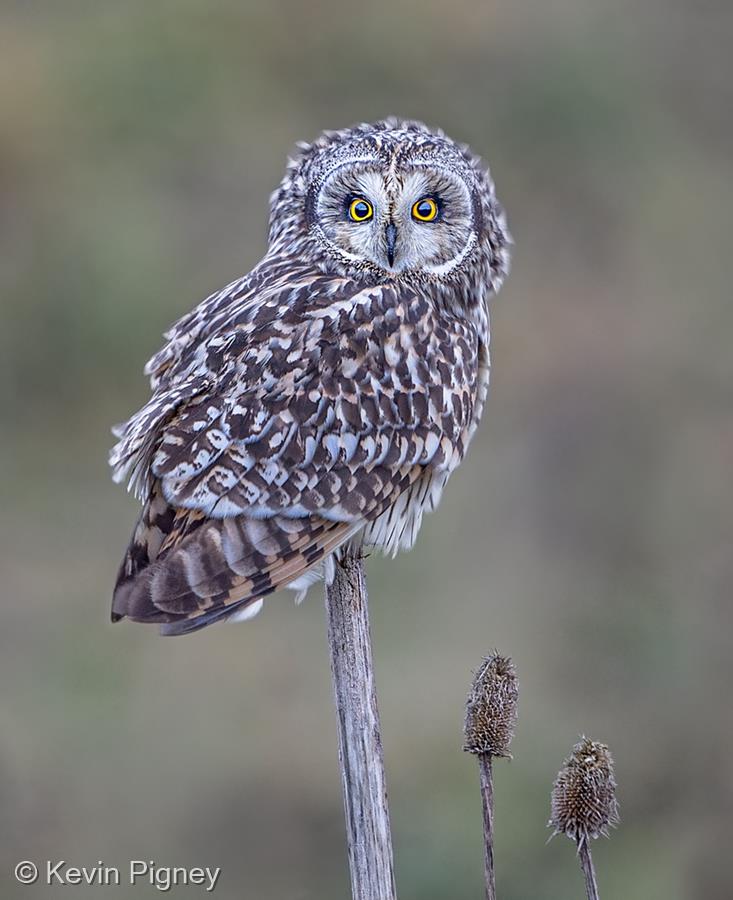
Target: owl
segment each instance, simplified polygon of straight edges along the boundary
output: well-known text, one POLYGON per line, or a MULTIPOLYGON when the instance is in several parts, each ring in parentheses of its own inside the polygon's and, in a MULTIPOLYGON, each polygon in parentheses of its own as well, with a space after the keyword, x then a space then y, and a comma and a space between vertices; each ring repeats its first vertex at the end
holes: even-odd
POLYGON ((127 480, 143 506, 117 577, 111 618, 158 624, 163 635, 180 635, 221 620, 251 618, 271 592, 287 586, 301 598, 315 579, 332 579, 340 548, 353 541, 392 555, 413 545, 425 512, 435 509, 449 476, 462 461, 482 413, 489 380, 489 301, 508 273, 510 236, 488 171, 467 147, 420 123, 393 118, 322 134, 313 144, 300 144, 271 200, 267 254, 250 272, 204 300, 165 334, 166 343, 145 366, 153 394, 147 404, 114 432, 119 441, 109 455, 115 481, 127 480))

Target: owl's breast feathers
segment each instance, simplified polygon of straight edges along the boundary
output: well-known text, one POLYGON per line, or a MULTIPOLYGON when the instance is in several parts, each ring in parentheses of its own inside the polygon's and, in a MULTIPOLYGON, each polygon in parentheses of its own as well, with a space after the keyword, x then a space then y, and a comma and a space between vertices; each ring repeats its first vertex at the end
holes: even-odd
POLYGON ((289 266, 267 265, 267 260, 250 275, 206 300, 167 333, 168 343, 147 365, 154 393, 149 403, 117 430, 119 441, 110 456, 116 481, 126 477, 145 504, 119 573, 113 601, 113 617, 164 623, 163 633, 183 633, 250 608, 266 594, 301 579, 342 544, 360 533, 365 541, 389 552, 412 544, 425 509, 433 507, 448 476, 462 459, 481 412, 488 379, 487 339, 474 323, 455 317, 418 292, 390 282, 358 290, 351 281, 289 266))

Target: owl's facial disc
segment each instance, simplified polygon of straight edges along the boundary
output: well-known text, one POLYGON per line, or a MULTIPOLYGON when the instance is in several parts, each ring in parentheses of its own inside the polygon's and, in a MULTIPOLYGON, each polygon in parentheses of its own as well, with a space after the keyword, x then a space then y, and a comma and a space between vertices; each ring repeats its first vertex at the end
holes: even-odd
POLYGON ((313 209, 313 225, 330 251, 343 262, 365 268, 382 270, 386 274, 425 274, 440 277, 445 276, 462 263, 476 244, 477 238, 472 198, 464 179, 450 169, 433 163, 411 162, 403 167, 387 166, 376 160, 344 162, 331 172, 321 184, 313 209))

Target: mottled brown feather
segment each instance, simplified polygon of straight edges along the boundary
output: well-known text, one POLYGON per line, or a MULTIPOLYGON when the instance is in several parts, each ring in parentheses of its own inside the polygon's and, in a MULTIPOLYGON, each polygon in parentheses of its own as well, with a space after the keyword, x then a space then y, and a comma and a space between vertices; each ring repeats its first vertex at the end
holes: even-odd
MULTIPOLYGON (((320 517, 255 519, 243 516, 216 520, 179 510, 176 515, 168 517, 172 530, 161 539, 159 525, 148 525, 156 534, 138 526, 126 558, 143 560, 145 564, 134 570, 123 564, 114 593, 113 612, 115 618, 127 617, 142 622, 174 622, 206 616, 206 622, 223 617, 293 581, 351 537, 362 527, 360 523, 330 522, 320 517), (161 545, 157 556, 146 550, 152 543, 161 545)), ((374 518, 388 505, 394 493, 407 489, 420 472, 415 467, 409 467, 400 478, 387 482, 367 513, 374 518)), ((142 520, 150 523, 161 521, 150 512, 160 507, 159 495, 154 494, 142 520)))

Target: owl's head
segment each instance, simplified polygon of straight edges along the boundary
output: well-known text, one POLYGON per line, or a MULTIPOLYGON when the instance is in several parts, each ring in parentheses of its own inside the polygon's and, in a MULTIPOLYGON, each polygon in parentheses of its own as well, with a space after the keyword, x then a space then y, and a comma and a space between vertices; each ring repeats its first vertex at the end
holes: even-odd
POLYGON ((440 131, 431 131, 421 123, 390 119, 337 132, 325 132, 315 143, 299 145, 299 155, 290 162, 283 182, 271 199, 270 241, 281 249, 310 254, 321 269, 373 281, 391 278, 402 281, 457 286, 481 299, 498 288, 507 271, 509 237, 502 208, 496 199, 490 175, 466 146, 458 145, 440 131))

